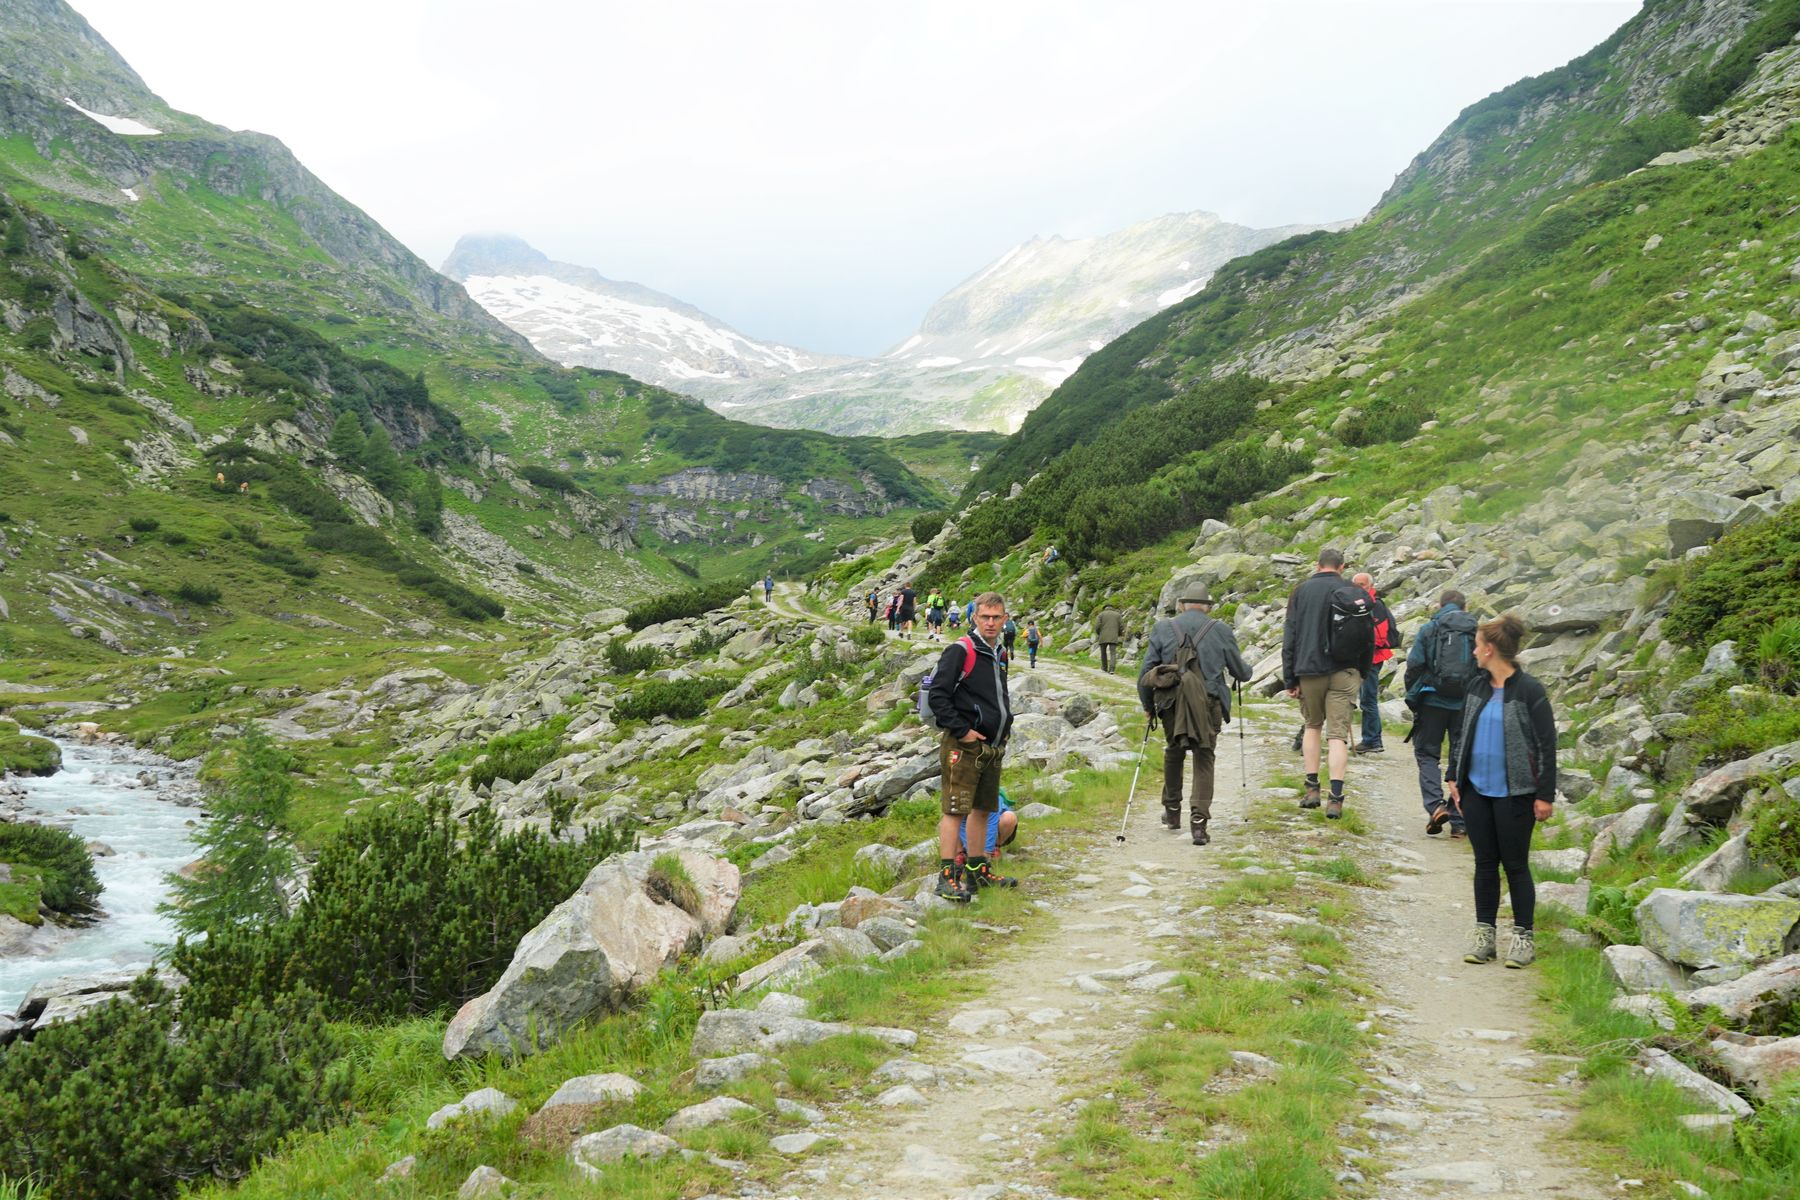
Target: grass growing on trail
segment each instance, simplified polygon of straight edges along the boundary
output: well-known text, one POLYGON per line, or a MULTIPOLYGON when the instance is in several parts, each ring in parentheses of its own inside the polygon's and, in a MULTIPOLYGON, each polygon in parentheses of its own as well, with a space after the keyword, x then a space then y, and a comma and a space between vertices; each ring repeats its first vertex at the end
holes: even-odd
POLYGON ((1713 1111, 1661 1080, 1646 1077, 1633 1066, 1639 1048, 1665 1035, 1648 1021, 1610 1008, 1617 989, 1601 955, 1596 950, 1568 945, 1553 937, 1539 940, 1539 964, 1550 1011, 1548 1027, 1536 1042, 1547 1049, 1584 1057, 1581 1073, 1585 1083, 1570 1136, 1586 1147, 1597 1168, 1643 1178, 1653 1187, 1671 1188, 1677 1180, 1697 1185, 1715 1200, 1761 1200, 1791 1193, 1794 1179, 1800 1178, 1800 1079, 1790 1079, 1782 1095, 1760 1106, 1754 1118, 1739 1122, 1728 1137, 1711 1136, 1685 1128, 1680 1121, 1681 1115, 1713 1111))

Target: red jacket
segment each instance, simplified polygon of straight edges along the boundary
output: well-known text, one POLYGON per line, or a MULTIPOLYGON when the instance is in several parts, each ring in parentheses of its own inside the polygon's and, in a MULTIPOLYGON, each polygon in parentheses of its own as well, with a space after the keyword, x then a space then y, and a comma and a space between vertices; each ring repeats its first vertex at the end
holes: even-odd
POLYGON ((1400 639, 1390 611, 1385 604, 1376 597, 1371 589, 1372 612, 1375 622, 1375 650, 1372 662, 1377 666, 1392 657, 1400 639))

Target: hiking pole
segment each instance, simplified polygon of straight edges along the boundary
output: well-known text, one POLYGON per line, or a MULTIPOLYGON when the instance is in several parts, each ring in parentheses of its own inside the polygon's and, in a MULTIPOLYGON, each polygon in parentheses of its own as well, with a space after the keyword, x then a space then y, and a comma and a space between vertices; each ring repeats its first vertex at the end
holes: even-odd
POLYGON ((1154 726, 1154 718, 1147 718, 1144 738, 1140 746, 1139 761, 1133 777, 1119 831, 1115 836, 1115 844, 1124 844, 1126 840, 1126 832, 1131 804, 1144 761, 1150 734, 1154 726))
POLYGON ((1241 681, 1233 679, 1233 688, 1237 704, 1237 722, 1239 726, 1240 763, 1240 796, 1243 801, 1242 820, 1249 821, 1249 805, 1247 793, 1247 758, 1245 725, 1247 721, 1247 710, 1242 699, 1241 681))

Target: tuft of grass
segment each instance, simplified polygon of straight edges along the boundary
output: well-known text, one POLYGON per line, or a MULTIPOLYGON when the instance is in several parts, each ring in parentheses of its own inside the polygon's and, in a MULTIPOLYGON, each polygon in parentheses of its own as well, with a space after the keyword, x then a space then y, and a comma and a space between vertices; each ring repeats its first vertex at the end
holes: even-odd
POLYGON ((677 854, 670 852, 658 854, 650 866, 645 886, 652 896, 664 902, 673 904, 693 916, 699 916, 701 909, 701 898, 691 875, 677 854))

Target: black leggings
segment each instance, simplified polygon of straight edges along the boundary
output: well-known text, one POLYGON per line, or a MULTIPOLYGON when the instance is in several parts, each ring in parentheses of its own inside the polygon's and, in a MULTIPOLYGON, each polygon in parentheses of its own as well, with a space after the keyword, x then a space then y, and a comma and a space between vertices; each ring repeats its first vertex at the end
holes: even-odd
POLYGON ((1536 891, 1529 864, 1530 844, 1535 824, 1534 796, 1489 797, 1465 789, 1461 795, 1462 811, 1475 862, 1474 883, 1475 920, 1481 924, 1496 925, 1500 892, 1499 869, 1505 867, 1516 928, 1533 930, 1536 891))

